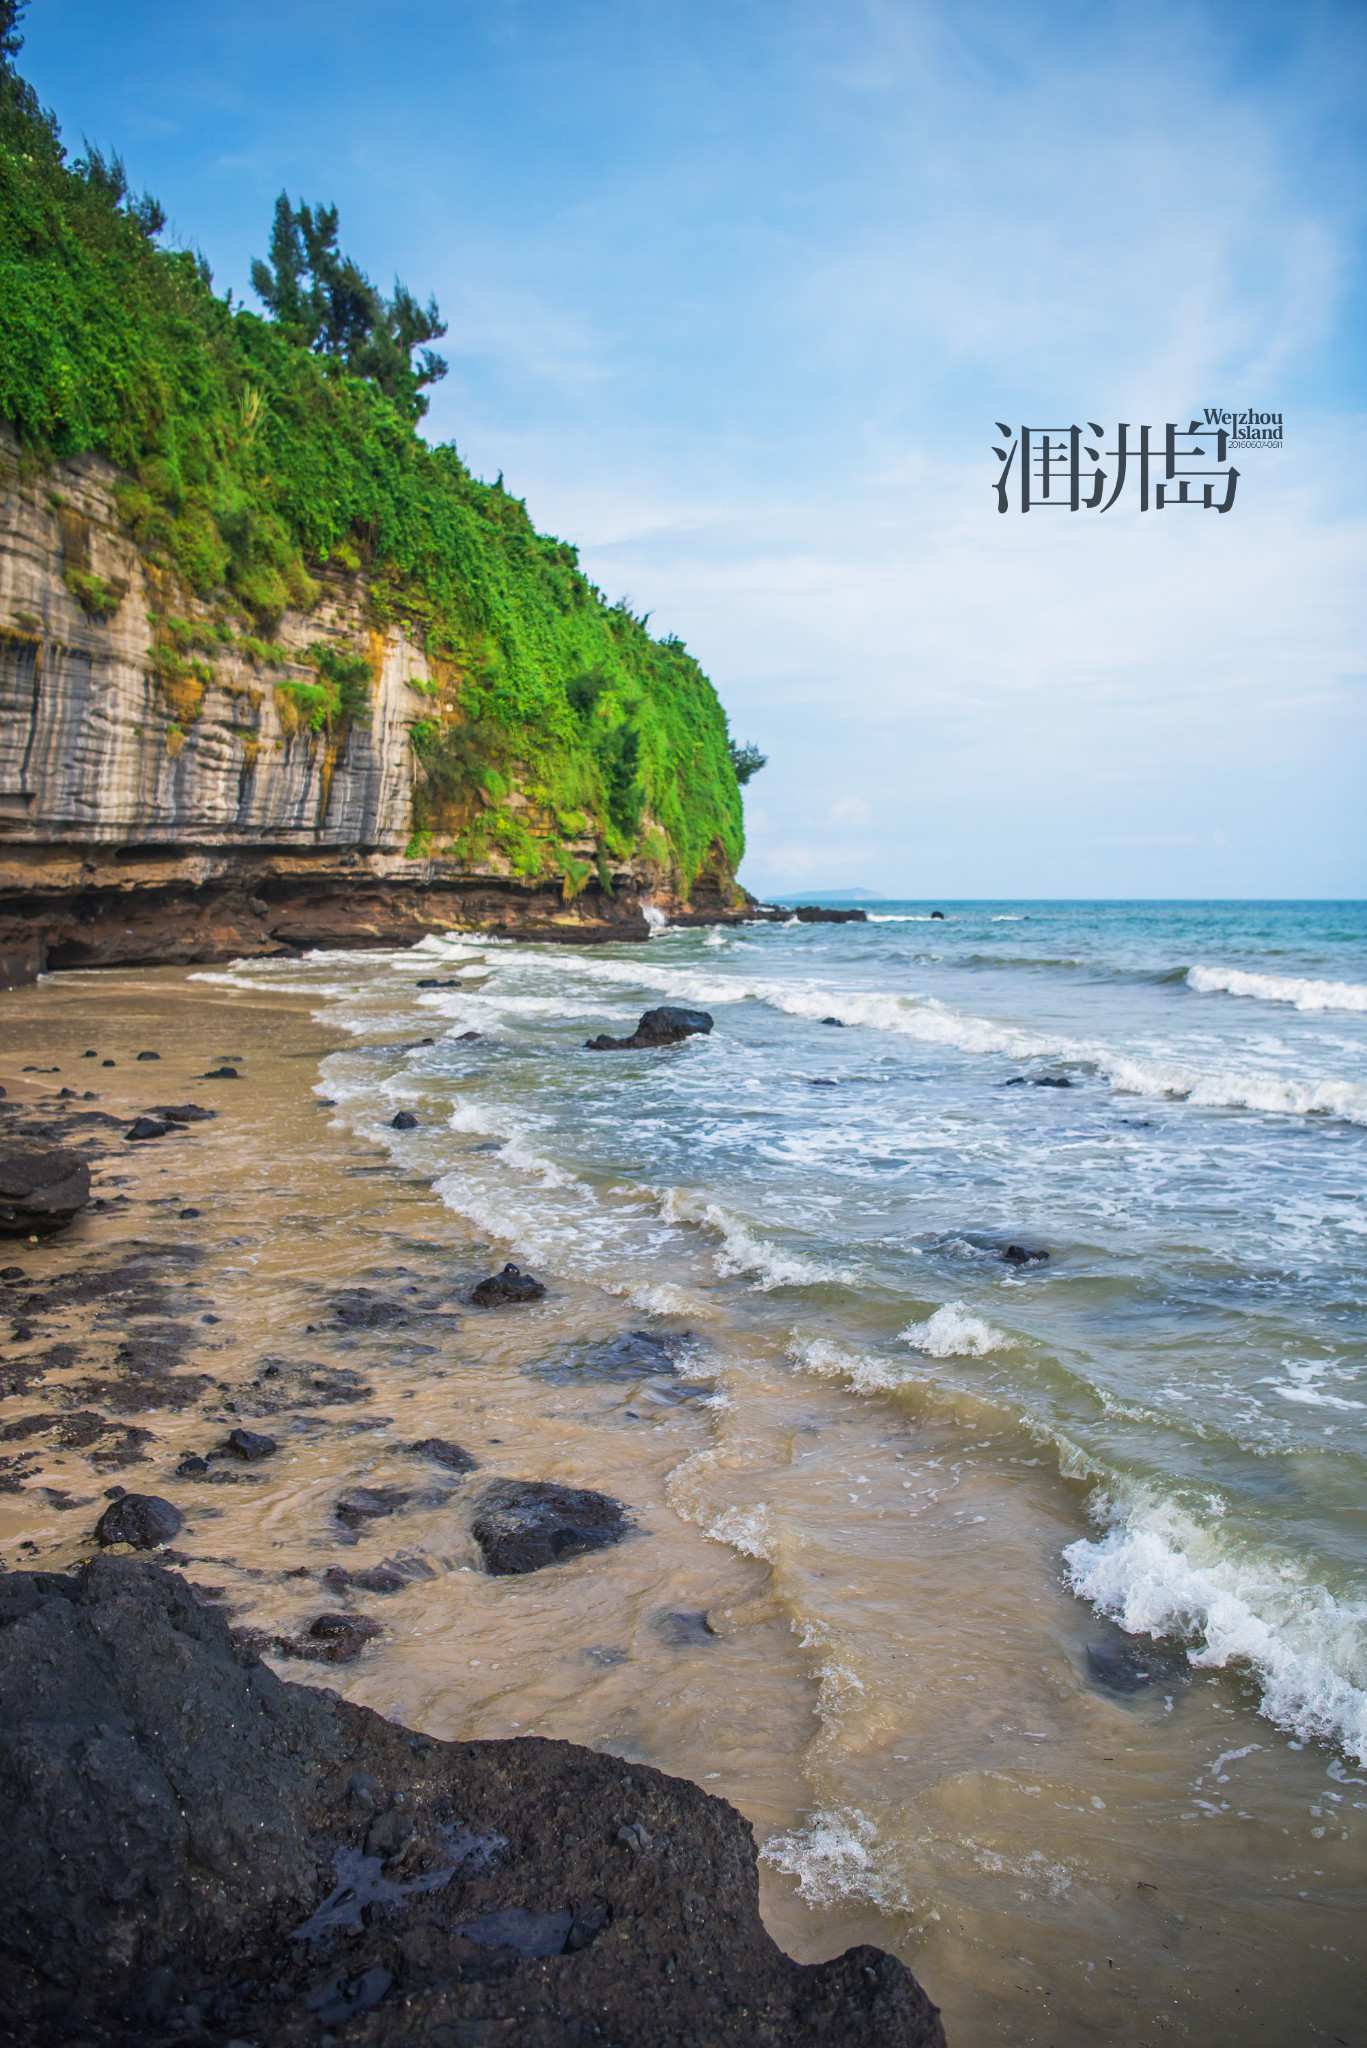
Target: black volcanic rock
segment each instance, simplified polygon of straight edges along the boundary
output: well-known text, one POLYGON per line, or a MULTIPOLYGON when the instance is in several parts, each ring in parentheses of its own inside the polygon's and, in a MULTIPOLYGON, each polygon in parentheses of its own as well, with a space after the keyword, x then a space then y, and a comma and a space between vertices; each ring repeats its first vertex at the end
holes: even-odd
POLYGON ((137 1142, 152 1140, 165 1137, 173 1126, 168 1121, 150 1115, 139 1115, 125 1134, 127 1140, 137 1142))
POLYGON ((483 1491, 471 1531, 483 1554, 487 1571, 494 1575, 520 1574, 543 1568, 574 1555, 619 1542, 632 1527, 623 1505, 601 1494, 551 1483, 496 1480, 483 1491))
POLYGON ((709 1034, 715 1022, 709 1013, 673 1006, 663 1006, 643 1013, 635 1032, 629 1037, 618 1038, 604 1033, 586 1043, 586 1049, 595 1050, 645 1049, 676 1044, 693 1035, 709 1034))
POLYGON ((269 1436, 251 1431, 241 1426, 232 1430, 226 1440, 225 1450, 238 1458, 248 1462, 259 1461, 273 1454, 278 1448, 277 1441, 269 1436))
POLYGON ((804 905, 796 908, 792 914, 803 924, 828 923, 867 922, 867 912, 861 909, 836 909, 824 906, 804 905))
POLYGON ((90 1169, 85 1160, 62 1148, 15 1138, 0 1141, 0 1234, 45 1234, 69 1222, 90 1200, 90 1169))
POLYGON ((472 1288, 470 1298, 472 1303, 484 1307, 543 1299, 546 1288, 531 1276, 525 1274, 511 1261, 498 1274, 485 1278, 472 1288))
MULTIPOLYGON (((438 1742, 325 1692, 281 1681, 178 1576, 144 1560, 100 1558, 72 1576, 0 1572, 0 1807, 7 1841, 0 1877, 6 2039, 19 2048, 81 2042, 116 2048, 239 2042, 302 2048, 339 2022, 356 2048, 807 2048, 944 2048, 937 2012, 903 1964, 871 1946, 804 1968, 784 1956, 760 1922, 753 1832, 726 1802, 653 1768, 555 1741, 438 1742)), ((364 1616, 318 1616, 317 1651, 346 1642, 364 1616)))
POLYGON ((182 1515, 172 1504, 160 1497, 125 1492, 104 1511, 96 1526, 96 1538, 104 1546, 125 1542, 139 1549, 154 1549, 172 1540, 182 1527, 182 1515))
POLYGON ((408 1447, 410 1455, 427 1457, 447 1469, 456 1472, 468 1472, 478 1468, 478 1461, 460 1445, 452 1441, 431 1437, 422 1440, 408 1447))
POLYGON ((389 1488, 358 1488, 353 1489, 336 1504, 334 1512, 338 1520, 354 1530, 369 1521, 387 1517, 399 1511, 412 1497, 406 1492, 389 1488))

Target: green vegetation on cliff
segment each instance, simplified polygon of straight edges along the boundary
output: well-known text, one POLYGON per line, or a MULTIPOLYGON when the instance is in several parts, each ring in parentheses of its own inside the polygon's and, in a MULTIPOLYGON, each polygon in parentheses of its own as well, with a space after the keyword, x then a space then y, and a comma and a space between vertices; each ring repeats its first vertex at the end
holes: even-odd
MULTIPOLYGON (((471 475, 452 446, 429 447, 415 431, 420 389, 445 367, 425 349, 415 372, 410 350, 442 332, 435 304, 423 310, 402 290, 387 302, 335 251, 336 214, 280 204, 268 271, 257 266, 280 317, 267 320, 216 294, 203 259, 156 246, 164 218, 154 199, 131 197, 121 163, 94 152, 68 163, 54 124, 13 69, 15 0, 0 0, 0 413, 40 463, 97 451, 124 472, 118 507, 163 593, 154 666, 181 723, 196 717, 218 637, 269 664, 283 612, 307 613, 320 595, 318 575, 361 576, 372 625, 402 625, 425 651, 433 674, 430 715, 415 725, 415 852, 447 846, 469 860, 500 852, 520 874, 562 876, 566 896, 631 854, 655 864, 686 893, 705 866, 735 868, 744 849, 739 778, 754 770, 750 754, 732 747, 714 687, 677 639, 655 640, 624 604, 609 606, 579 570, 573 547, 536 532, 521 501, 471 475), (340 332, 317 288, 327 262, 371 293, 358 330, 340 332), (193 592, 213 622, 177 617, 176 590, 193 592), (595 842, 593 866, 569 852, 595 842)), ((300 724, 336 729, 369 711, 363 648, 349 657, 319 643, 312 651, 318 682, 287 682, 300 724)), ((93 617, 108 595, 77 567, 67 580, 93 617)))

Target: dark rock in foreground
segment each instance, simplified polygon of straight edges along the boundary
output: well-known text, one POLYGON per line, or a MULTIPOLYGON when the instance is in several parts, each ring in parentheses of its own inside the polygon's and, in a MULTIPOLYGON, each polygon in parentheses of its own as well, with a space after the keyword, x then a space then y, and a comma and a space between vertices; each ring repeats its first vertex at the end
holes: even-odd
POLYGON ((96 1538, 103 1546, 126 1543, 140 1549, 153 1549, 172 1540, 182 1527, 183 1516, 172 1504, 160 1497, 125 1492, 102 1514, 96 1526, 96 1538))
POLYGON ((545 1296, 545 1287, 531 1276, 522 1273, 517 1265, 508 1262, 499 1274, 487 1277, 471 1289, 470 1300, 477 1305, 487 1307, 514 1302, 540 1300, 545 1296))
POLYGON ((470 1529, 483 1554, 487 1571, 496 1575, 522 1574, 539 1569, 580 1553, 618 1542, 632 1527, 622 1504, 595 1492, 546 1482, 494 1481, 483 1494, 470 1529))
POLYGON ((88 1163, 62 1148, 37 1144, 21 1139, 0 1140, 0 1234, 44 1234, 66 1225, 90 1200, 90 1175, 88 1163))
POLYGON ((396 1130, 408 1130, 418 1128, 419 1119, 414 1113, 400 1109, 390 1121, 390 1127, 396 1130))
POLYGON ((586 1043, 586 1048, 594 1051, 650 1048, 677 1044, 692 1035, 711 1033, 714 1019, 706 1012, 670 1006, 665 1006, 643 1013, 636 1030, 630 1037, 617 1038, 604 1033, 586 1043))
POLYGON ((652 1769, 550 1740, 439 1743, 329 1695, 284 1682, 233 1641, 219 1615, 196 1604, 182 1580, 143 1561, 98 1559, 78 1575, 0 1574, 0 1807, 8 1846, 0 1876, 5 2036, 20 2048, 75 2041, 124 2048, 249 2041, 265 2048, 316 2048, 320 2027, 347 2021, 348 2048, 761 2048, 943 2048, 938 2015, 903 1964, 871 1946, 805 1969, 782 1955, 759 1921, 754 1844, 749 1825, 720 1799, 652 1769))

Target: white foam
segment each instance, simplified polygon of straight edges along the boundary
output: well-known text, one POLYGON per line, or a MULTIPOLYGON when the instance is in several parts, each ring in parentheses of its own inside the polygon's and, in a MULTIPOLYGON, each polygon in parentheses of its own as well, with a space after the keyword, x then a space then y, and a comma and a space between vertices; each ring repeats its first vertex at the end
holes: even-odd
POLYGON ((763 1293, 778 1287, 852 1283, 853 1275, 847 1270, 830 1267, 783 1251, 755 1235, 716 1203, 707 1203, 701 1219, 721 1235, 722 1242, 712 1259, 718 1276, 753 1275, 753 1285, 763 1293))
POLYGON ((1333 1078, 1311 1079, 1229 1069, 1202 1069, 1161 1052, 1135 1053, 1098 1041, 1076 1040, 957 1010, 929 996, 841 990, 816 982, 781 982, 750 976, 727 977, 695 970, 572 958, 560 964, 564 974, 658 990, 684 1003, 711 1008, 753 1000, 787 1014, 815 1022, 832 1015, 847 1026, 863 1026, 970 1053, 1030 1060, 1065 1061, 1099 1071, 1117 1093, 1185 1100, 1201 1106, 1239 1108, 1294 1115, 1326 1114, 1367 1125, 1367 1083, 1333 1078))
POLYGON ((1187 1637, 1192 1664, 1207 1667, 1247 1666, 1262 1688, 1261 1712, 1298 1738, 1337 1741, 1354 1761, 1367 1762, 1367 1606, 1339 1601, 1325 1588, 1309 1582, 1298 1564, 1239 1550, 1218 1528, 1202 1524, 1184 1510, 1146 1490, 1110 1510, 1112 1525, 1098 1541, 1079 1540, 1063 1552, 1072 1588, 1131 1634, 1187 1637))
POLYGON ((770 1561, 775 1540, 768 1504, 762 1501, 736 1505, 719 1510, 713 1498, 713 1487, 734 1481, 734 1474, 724 1466, 715 1448, 694 1453, 666 1476, 665 1495, 670 1507, 684 1520, 699 1526, 707 1539, 732 1546, 748 1556, 770 1561))
POLYGON ((907 1374, 896 1365, 868 1354, 849 1353, 827 1339, 805 1340, 795 1336, 786 1348, 786 1356, 800 1369, 821 1377, 842 1380, 849 1390, 861 1393, 879 1393, 893 1390, 905 1383, 907 1374))
POLYGON ((452 1110, 448 1119, 448 1127, 456 1132, 500 1139, 502 1143, 498 1158, 501 1164, 535 1175, 547 1188, 562 1188, 577 1185, 577 1177, 535 1151, 529 1140, 530 1134, 519 1120, 504 1109, 481 1103, 460 1103, 452 1110))
POLYGON ((1186 978, 1191 988, 1204 993, 1223 993, 1266 1001, 1288 1003, 1302 1011, 1330 1010, 1367 1012, 1367 984, 1333 981, 1311 978, 1277 976, 1197 964, 1190 969, 1186 978))
POLYGON ((925 1322, 913 1323, 899 1333, 899 1340, 934 1358, 965 1356, 983 1357, 1013 1341, 982 1319, 971 1314, 962 1302, 950 1302, 938 1309, 925 1322))
POLYGON ((811 1905, 828 1906, 853 1898, 863 1898, 889 1911, 904 1903, 902 1890, 889 1870, 883 1868, 874 1825, 856 1808, 817 1810, 805 1825, 769 1839, 760 1850, 760 1861, 797 1879, 800 1896, 811 1905))

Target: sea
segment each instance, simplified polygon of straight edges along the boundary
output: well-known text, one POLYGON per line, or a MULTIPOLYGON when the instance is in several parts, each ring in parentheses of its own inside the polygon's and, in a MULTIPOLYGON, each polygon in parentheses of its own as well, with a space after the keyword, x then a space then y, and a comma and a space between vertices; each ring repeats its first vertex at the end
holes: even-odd
MULTIPOLYGON (((650 943, 560 947, 453 934, 388 954, 334 954, 200 971, 214 989, 302 994, 334 1040, 313 1086, 337 1126, 377 1147, 483 1245, 580 1303, 572 1329, 545 1325, 512 1356, 490 1414, 526 1463, 626 1498, 674 1548, 604 1610, 612 1559, 567 1565, 533 1610, 505 1605, 479 1660, 392 1698, 448 1733, 563 1733, 698 1776, 755 1820, 771 1926, 799 1953, 831 1952, 855 1937, 897 1948, 945 2007, 952 2040, 1362 2040, 1367 1764, 1367 905, 1345 902, 878 902, 861 922, 653 928, 650 943), (591 1052, 585 1042, 665 1003, 707 1011, 714 1028, 663 1050, 591 1052), (545 1697, 547 1657, 562 1635, 575 1660, 545 1697)), ((471 1598, 468 1574, 423 1595, 427 1657, 451 1602, 471 1598)))

